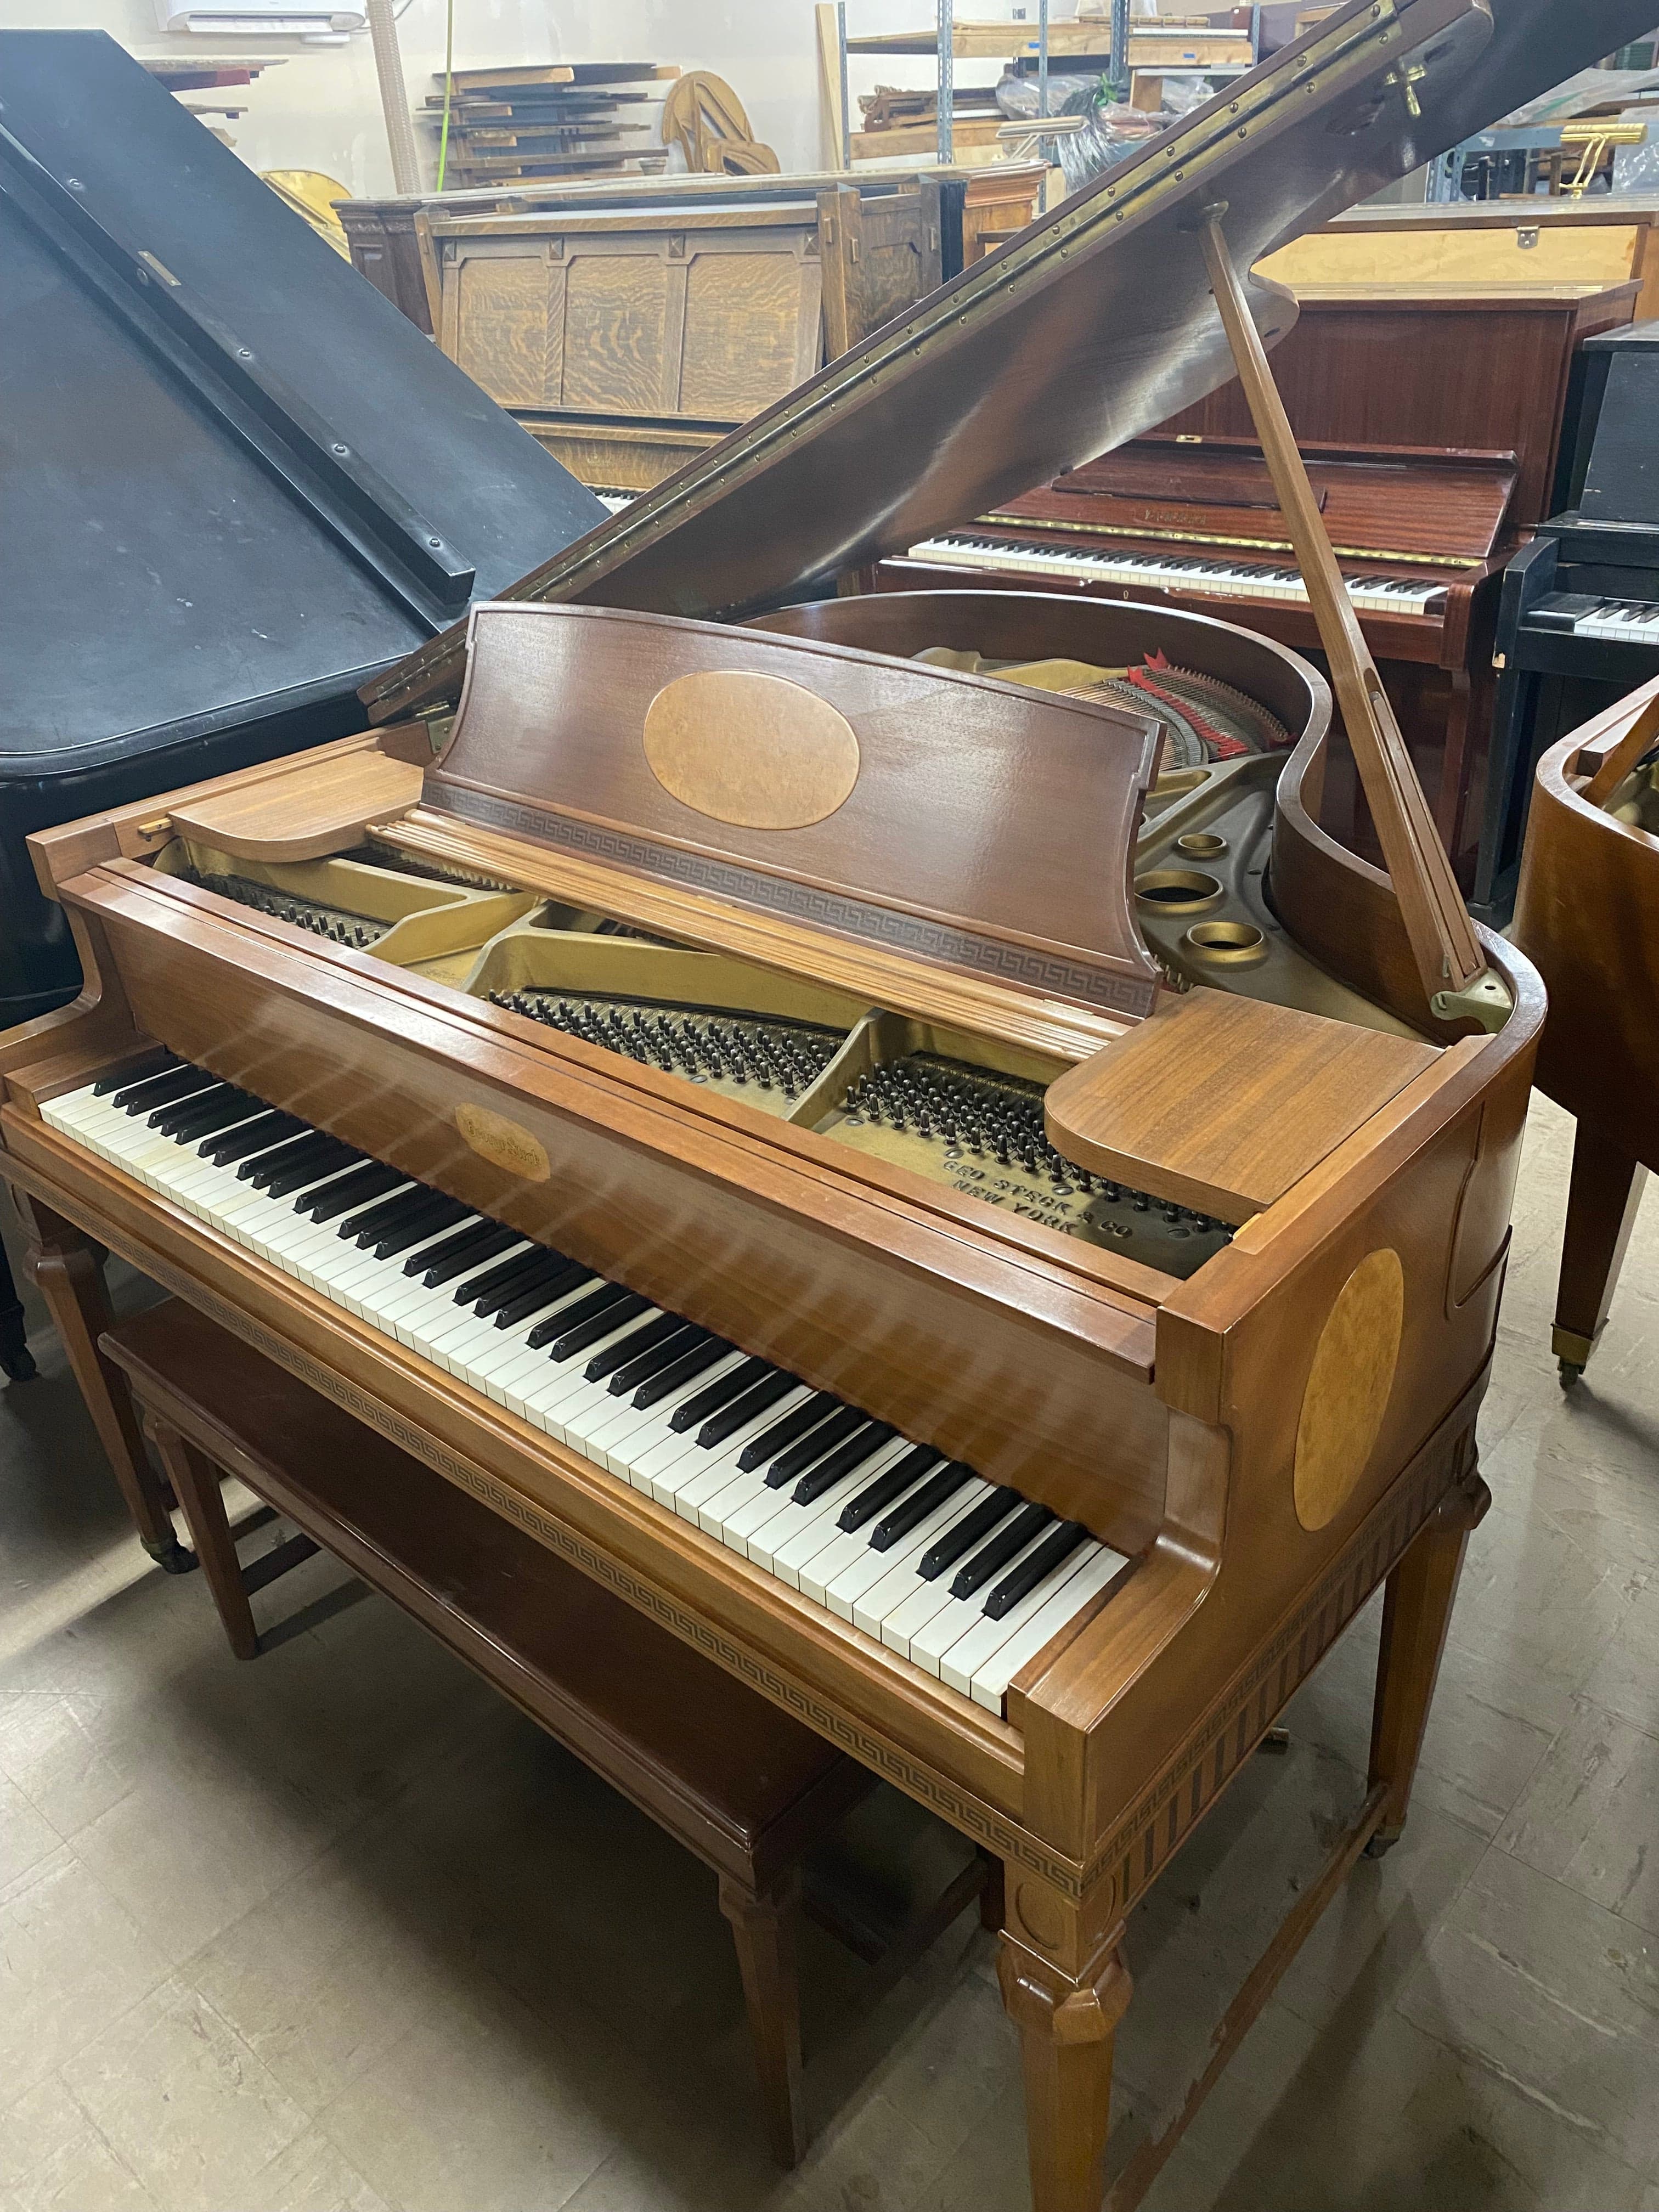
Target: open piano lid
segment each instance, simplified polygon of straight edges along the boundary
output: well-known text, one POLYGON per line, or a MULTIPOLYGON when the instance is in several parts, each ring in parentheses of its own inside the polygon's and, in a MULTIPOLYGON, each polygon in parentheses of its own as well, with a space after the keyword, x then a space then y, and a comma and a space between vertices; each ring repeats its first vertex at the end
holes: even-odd
POLYGON ((588 531, 605 510, 109 36, 100 32, 0 31, 0 453, 7 494, 0 564, 6 677, 0 707, 0 779, 78 775, 189 739, 354 692, 546 553, 588 531))
MULTIPOLYGON (((1057 210, 514 587, 511 598, 583 602, 729 620, 829 590, 836 576, 966 521, 1164 421, 1234 373, 1194 224, 1204 206, 1224 201, 1229 244, 1241 268, 1354 204, 1648 28, 1654 0, 1354 0, 1297 42, 1057 210)), ((362 694, 375 720, 457 697, 465 641, 454 629, 362 694)), ((1287 294, 1250 279, 1251 309, 1269 343, 1289 329, 1296 310, 1287 294)))

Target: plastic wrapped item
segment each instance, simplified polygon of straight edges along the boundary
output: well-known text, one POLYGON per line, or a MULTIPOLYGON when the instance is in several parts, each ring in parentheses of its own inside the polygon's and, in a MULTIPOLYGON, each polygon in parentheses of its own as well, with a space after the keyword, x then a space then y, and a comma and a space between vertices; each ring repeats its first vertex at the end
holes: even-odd
POLYGON ((1638 108, 1626 110, 1617 118, 1620 124, 1642 124, 1647 125, 1647 137, 1643 143, 1614 148, 1611 189, 1616 193, 1659 194, 1659 112, 1650 102, 1638 108))
MULTIPOLYGON (((1068 192, 1074 192, 1136 152, 1179 118, 1177 111, 1169 106, 1152 113, 1111 100, 1109 82, 1097 73, 1086 76, 1050 74, 1048 109, 1052 116, 1083 116, 1088 118, 1085 128, 1053 142, 1068 192)), ((1038 118, 1038 88, 1036 77, 1007 75, 996 88, 999 107, 1012 119, 1036 124, 1038 118)), ((1199 101, 1209 95, 1199 79, 1199 101)), ((1167 84, 1166 95, 1178 88, 1167 84)))

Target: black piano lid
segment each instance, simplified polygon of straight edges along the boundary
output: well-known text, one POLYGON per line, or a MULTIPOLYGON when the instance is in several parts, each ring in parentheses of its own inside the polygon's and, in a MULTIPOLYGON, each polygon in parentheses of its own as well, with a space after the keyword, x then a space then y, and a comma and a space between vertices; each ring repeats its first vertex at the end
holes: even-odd
MULTIPOLYGON (((838 575, 968 520, 1158 423, 1226 380, 1232 369, 1194 227, 1203 204, 1225 200, 1231 248, 1244 265, 1351 205, 1648 28, 1655 0, 1355 0, 1158 141, 896 319, 572 550, 550 559, 507 594, 730 619, 826 591, 838 575)), ((458 628, 363 695, 377 719, 457 695, 465 643, 458 628)), ((1252 282, 1252 307, 1269 342, 1291 325, 1295 305, 1273 285, 1252 282)))
POLYGON ((0 542, 0 783, 74 777, 233 726, 270 726, 356 687, 605 515, 601 506, 108 36, 100 32, 0 31, 0 470, 6 494, 0 542))
POLYGON ((1577 526, 1630 527, 1645 542, 1642 555, 1650 566, 1654 559, 1653 534, 1659 527, 1659 321, 1648 321, 1587 341, 1581 349, 1583 384, 1576 452, 1571 459, 1571 495, 1576 501, 1575 511, 1554 519, 1565 532, 1577 526))

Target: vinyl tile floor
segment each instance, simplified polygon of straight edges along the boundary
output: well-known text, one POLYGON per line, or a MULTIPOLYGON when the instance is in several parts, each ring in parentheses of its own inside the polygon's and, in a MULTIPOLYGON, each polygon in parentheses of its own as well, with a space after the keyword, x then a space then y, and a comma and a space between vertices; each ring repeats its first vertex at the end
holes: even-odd
MULTIPOLYGON (((814 2145, 799 2172, 780 2177, 760 2150, 737 1972, 711 1878, 392 1608, 319 1559, 257 1601, 291 1630, 254 1666, 230 1660, 200 1577, 163 1577, 133 1541, 55 1339, 35 1312, 39 1380, 0 1394, 0 2212, 1016 2212, 1027 2203, 1017 2049, 996 1997, 991 1943, 969 1912, 899 1978, 883 1978, 809 1926, 801 1960, 814 2145)), ((1318 1926, 1147 2199, 1152 2212, 1659 2212, 1659 1203, 1649 1202, 1590 1379, 1564 1399, 1547 1347, 1571 1127, 1540 1102, 1529 1126, 1494 1381, 1481 1426, 1494 1509, 1474 1540, 1407 1838, 1382 1863, 1361 1865, 1318 1926)), ((1255 1759, 1131 1925, 1136 1996, 1119 2039, 1116 2158, 1155 2130, 1194 2073, 1236 1983, 1363 1788, 1375 1607, 1296 1700, 1288 1754, 1255 1759)), ((956 1841, 898 1798, 880 1793, 837 1847, 896 1899, 937 1881, 956 1841)), ((123 1306, 154 1294, 114 1269, 123 1306)))

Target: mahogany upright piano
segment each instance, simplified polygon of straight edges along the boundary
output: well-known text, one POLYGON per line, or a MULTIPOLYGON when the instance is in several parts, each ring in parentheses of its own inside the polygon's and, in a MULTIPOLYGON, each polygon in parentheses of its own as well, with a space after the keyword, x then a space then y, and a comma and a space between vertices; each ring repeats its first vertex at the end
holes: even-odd
MULTIPOLYGON (((1465 889, 1474 882, 1493 696, 1492 640, 1502 570, 1550 507, 1572 362, 1586 337, 1629 323, 1638 290, 1634 283, 1521 285, 1297 288, 1298 318, 1274 353, 1274 370, 1366 634, 1465 889)), ((1235 380, 1128 445, 921 541, 878 571, 881 588, 937 588, 963 568, 1058 590, 1157 599, 1233 617, 1300 650, 1318 653, 1317 623, 1295 568, 1242 392, 1235 380)), ((1352 767, 1339 750, 1324 796, 1324 824, 1346 842, 1373 851, 1352 767)))
MULTIPOLYGON (((1471 926, 1342 588, 1256 333, 1285 312, 1238 273, 1302 223, 1405 171, 1642 27, 1647 0, 1362 0, 690 467, 369 689, 370 732, 38 836, 37 866, 75 928, 91 981, 78 1005, 0 1042, 0 1163, 46 1245, 94 1235, 867 1763, 1005 1862, 1001 1987, 1022 2043, 1036 2212, 1135 2203, 1303 1937, 1358 1858, 1399 1835, 1468 1534, 1486 1502, 1474 1453, 1542 994, 1525 957, 1471 926), (1283 647, 1179 610, 964 594, 955 605, 809 595, 1196 400, 1240 362, 1393 876, 1344 851, 1315 821, 1331 708, 1324 678, 1283 647), (1123 2156, 1108 2148, 1113 2033, 1133 1989, 1126 1917, 1338 1633, 1388 1583, 1370 1787, 1218 2032, 1213 2059, 1161 2130, 1123 2156), (1174 726, 1111 688, 1132 639, 1278 723, 1294 744, 1164 767, 1174 726)), ((83 1359, 81 1376, 118 1455, 125 1432, 109 1377, 83 1359)), ((85 1332, 70 1273, 53 1290, 65 1333, 85 1332)))

